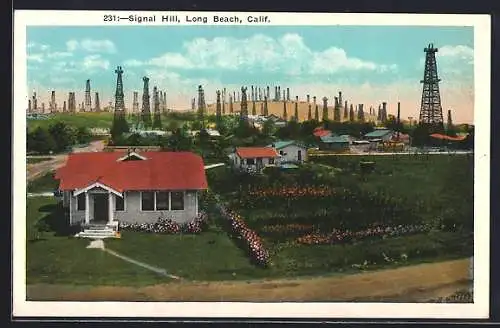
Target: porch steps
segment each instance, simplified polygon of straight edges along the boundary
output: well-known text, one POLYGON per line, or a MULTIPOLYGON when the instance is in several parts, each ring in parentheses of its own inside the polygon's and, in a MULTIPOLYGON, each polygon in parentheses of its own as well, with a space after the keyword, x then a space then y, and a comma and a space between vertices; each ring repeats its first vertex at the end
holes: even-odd
POLYGON ((94 227, 90 228, 87 228, 75 235, 75 237, 84 238, 98 239, 111 238, 117 238, 118 236, 117 232, 110 228, 104 227, 100 228, 94 227))

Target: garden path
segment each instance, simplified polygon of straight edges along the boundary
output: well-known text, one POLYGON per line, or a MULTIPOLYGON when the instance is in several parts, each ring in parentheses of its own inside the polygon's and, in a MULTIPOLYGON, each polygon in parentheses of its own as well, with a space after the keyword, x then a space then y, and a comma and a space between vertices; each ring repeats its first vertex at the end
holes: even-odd
POLYGON ((144 268, 154 272, 161 275, 178 280, 182 278, 171 274, 170 274, 164 269, 152 266, 142 262, 135 260, 131 258, 118 253, 105 247, 104 240, 97 241, 93 240, 87 248, 96 248, 101 250, 121 259, 133 264, 144 268))

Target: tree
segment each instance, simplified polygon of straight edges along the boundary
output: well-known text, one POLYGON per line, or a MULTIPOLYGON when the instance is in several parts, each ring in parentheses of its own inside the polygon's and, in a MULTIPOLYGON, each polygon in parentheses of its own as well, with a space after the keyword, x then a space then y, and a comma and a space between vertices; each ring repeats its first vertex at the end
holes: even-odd
POLYGON ((153 129, 160 129, 162 128, 161 117, 160 113, 156 111, 153 117, 153 129))
POLYGON ((54 141, 55 145, 55 151, 58 152, 64 151, 66 150, 76 143, 76 135, 75 131, 64 122, 57 122, 49 126, 48 131, 52 137, 54 141))
POLYGON ((55 142, 50 133, 46 130, 38 126, 35 130, 27 135, 27 151, 33 151, 38 153, 45 154, 49 153, 50 151, 54 151, 56 148, 55 142))
POLYGON ((262 130, 262 134, 267 137, 272 136, 274 132, 275 128, 275 125, 273 121, 269 119, 263 123, 262 130))
POLYGON ((187 135, 186 131, 182 128, 179 129, 175 130, 172 134, 167 140, 166 146, 165 144, 163 148, 168 148, 169 150, 176 151, 187 151, 192 150, 192 139, 187 135))
POLYGON ((129 126, 126 120, 124 115, 123 115, 118 114, 114 116, 114 118, 111 129, 110 130, 111 137, 113 140, 122 135, 125 133, 129 132, 129 126))
POLYGON ((92 138, 92 137, 89 131, 86 127, 79 127, 76 132, 76 137, 78 144, 85 144, 90 142, 92 138))

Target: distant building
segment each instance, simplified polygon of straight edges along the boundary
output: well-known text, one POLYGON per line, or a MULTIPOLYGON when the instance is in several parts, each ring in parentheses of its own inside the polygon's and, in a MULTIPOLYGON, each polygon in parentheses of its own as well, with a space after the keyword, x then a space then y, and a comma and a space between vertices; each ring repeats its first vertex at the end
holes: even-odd
POLYGON ((315 137, 320 138, 325 136, 329 136, 332 135, 332 131, 324 129, 325 128, 319 127, 315 129, 314 128, 313 134, 315 137))
POLYGON ((251 172, 261 172, 265 167, 272 166, 278 166, 280 163, 280 156, 274 148, 270 147, 238 147, 233 154, 230 155, 234 167, 241 170, 251 172))
POLYGON ((392 140, 393 133, 394 132, 388 129, 377 129, 377 130, 370 132, 364 135, 364 138, 368 140, 370 140, 379 139, 384 142, 392 140))
POLYGON ((267 146, 275 149, 280 155, 280 163, 301 163, 307 160, 307 147, 303 145, 298 142, 292 140, 290 141, 278 141, 271 144, 267 146))
POLYGON ((350 140, 345 136, 335 136, 327 135, 329 136, 324 136, 320 138, 319 149, 322 150, 341 151, 345 151, 350 149, 350 140))

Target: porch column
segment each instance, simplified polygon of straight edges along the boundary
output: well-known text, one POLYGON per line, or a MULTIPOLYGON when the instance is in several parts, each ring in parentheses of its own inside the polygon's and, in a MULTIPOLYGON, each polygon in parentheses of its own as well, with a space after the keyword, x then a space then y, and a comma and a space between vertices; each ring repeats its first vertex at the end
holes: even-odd
POLYGON ((110 192, 108 192, 108 222, 111 223, 112 223, 113 219, 113 204, 114 206, 113 197, 114 195, 110 192))
POLYGON ((195 213, 197 217, 198 214, 198 191, 196 191, 194 192, 195 202, 195 213))
POLYGON ((90 208, 89 210, 90 204, 89 193, 87 192, 85 192, 85 223, 88 224, 90 223, 90 208))

